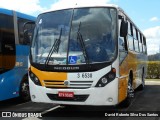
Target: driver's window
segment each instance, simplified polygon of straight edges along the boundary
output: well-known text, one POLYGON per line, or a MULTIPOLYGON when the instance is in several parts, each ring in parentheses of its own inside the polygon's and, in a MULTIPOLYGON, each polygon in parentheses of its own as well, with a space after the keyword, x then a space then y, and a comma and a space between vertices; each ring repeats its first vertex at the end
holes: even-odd
MULTIPOLYGON (((119 35, 119 49, 120 51, 125 50, 124 41, 124 37, 120 37, 119 35)), ((119 19, 119 34, 120 36, 120 31, 122 19, 119 19)))
MULTIPOLYGON (((127 54, 126 45, 124 45, 128 43, 125 43, 125 39, 127 38, 123 37, 120 37, 119 35, 119 42, 118 40, 119 45, 118 43, 119 47, 119 59, 121 64, 122 62, 125 58, 127 54)), ((120 36, 120 31, 122 20, 123 19, 119 19, 119 34, 120 36)))
POLYGON ((125 38, 119 37, 119 50, 121 51, 125 51, 125 46, 124 39, 125 38))

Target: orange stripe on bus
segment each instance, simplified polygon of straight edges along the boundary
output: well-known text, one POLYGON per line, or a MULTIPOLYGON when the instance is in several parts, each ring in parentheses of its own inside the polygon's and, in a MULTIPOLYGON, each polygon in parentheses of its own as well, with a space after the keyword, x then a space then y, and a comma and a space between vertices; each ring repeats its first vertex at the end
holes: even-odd
POLYGON ((124 101, 127 96, 127 84, 128 86, 127 81, 128 77, 124 77, 126 78, 122 78, 120 79, 119 77, 119 86, 118 90, 119 88, 118 92, 119 90, 118 101, 119 103, 123 101, 123 99, 124 101))
POLYGON ((63 72, 55 72, 41 71, 37 69, 32 66, 31 65, 31 70, 39 79, 42 85, 43 86, 44 86, 44 82, 42 81, 47 80, 53 80, 62 81, 67 80, 67 73, 63 72))

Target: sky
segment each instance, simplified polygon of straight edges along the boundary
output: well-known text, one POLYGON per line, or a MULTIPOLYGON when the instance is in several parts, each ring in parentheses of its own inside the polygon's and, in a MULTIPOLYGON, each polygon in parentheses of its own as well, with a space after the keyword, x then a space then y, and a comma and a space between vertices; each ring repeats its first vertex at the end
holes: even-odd
POLYGON ((159 52, 160 52, 160 15, 159 11, 160 5, 160 0, 0 0, 1 1, 0 6, 0 8, 5 8, 18 11, 21 12, 31 15, 36 16, 41 13, 47 10, 49 10, 53 8, 58 6, 69 5, 75 4, 76 2, 80 4, 83 3, 87 4, 96 3, 104 3, 115 4, 121 7, 145 35, 147 40, 147 50, 149 55, 151 54, 155 54, 159 52))

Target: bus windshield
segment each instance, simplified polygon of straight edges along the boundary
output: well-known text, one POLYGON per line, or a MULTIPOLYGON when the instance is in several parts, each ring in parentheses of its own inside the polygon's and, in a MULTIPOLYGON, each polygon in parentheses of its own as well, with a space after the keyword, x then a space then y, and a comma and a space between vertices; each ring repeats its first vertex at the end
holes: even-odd
POLYGON ((112 8, 78 8, 76 9, 68 9, 51 12, 46 13, 39 15, 36 23, 36 27, 34 33, 31 49, 32 62, 34 63, 48 65, 69 65, 90 64, 94 64, 98 63, 111 62, 115 59, 116 55, 117 37, 118 39, 117 30, 117 13, 116 9, 112 8))

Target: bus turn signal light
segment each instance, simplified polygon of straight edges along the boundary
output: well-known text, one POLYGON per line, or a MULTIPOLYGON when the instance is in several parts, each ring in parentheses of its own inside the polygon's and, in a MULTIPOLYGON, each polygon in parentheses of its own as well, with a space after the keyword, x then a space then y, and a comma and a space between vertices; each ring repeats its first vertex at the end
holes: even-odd
POLYGON ((112 68, 112 72, 115 73, 116 73, 116 69, 114 68, 112 68))

